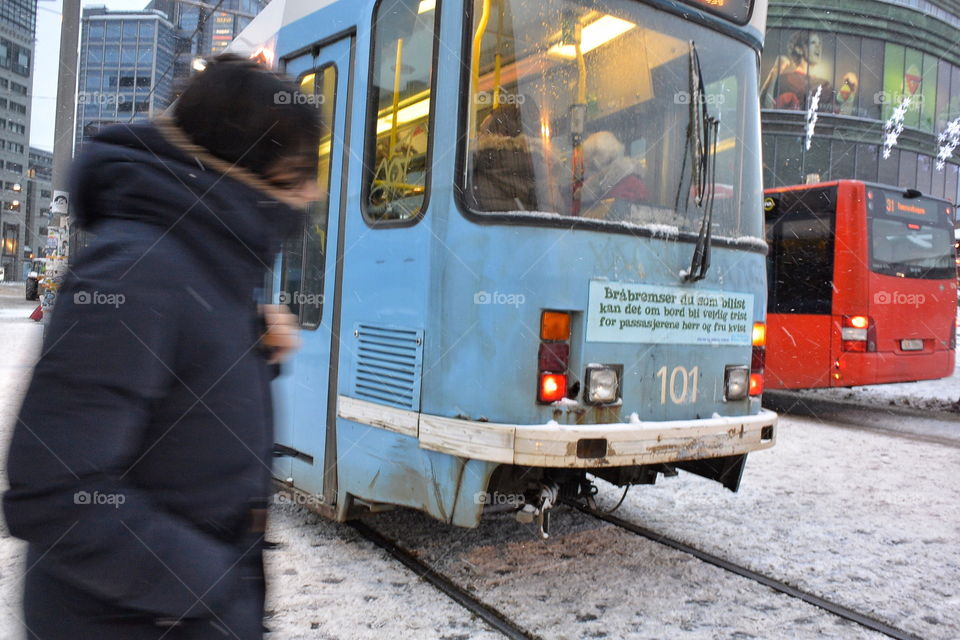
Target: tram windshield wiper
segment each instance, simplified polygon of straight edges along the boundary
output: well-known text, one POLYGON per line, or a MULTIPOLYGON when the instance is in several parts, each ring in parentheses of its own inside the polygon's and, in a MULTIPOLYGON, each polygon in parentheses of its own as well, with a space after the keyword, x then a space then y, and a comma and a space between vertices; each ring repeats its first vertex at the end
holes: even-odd
MULTIPOLYGON (((686 282, 697 282, 705 277, 710 265, 710 251, 713 208, 716 188, 716 147, 719 128, 719 119, 710 114, 705 94, 705 84, 695 43, 690 40, 689 69, 689 102, 690 116, 687 132, 688 143, 684 159, 692 149, 691 185, 697 207, 703 209, 700 229, 689 269, 682 271, 681 275, 686 282)), ((682 170, 676 203, 678 210, 683 184, 683 174, 682 170)))

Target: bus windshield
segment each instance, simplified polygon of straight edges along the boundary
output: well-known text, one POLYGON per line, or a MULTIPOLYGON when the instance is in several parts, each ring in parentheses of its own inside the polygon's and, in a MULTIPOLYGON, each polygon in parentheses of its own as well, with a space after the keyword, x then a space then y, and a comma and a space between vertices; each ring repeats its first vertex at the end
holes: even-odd
POLYGON ((870 242, 870 270, 876 273, 907 278, 930 279, 948 279, 955 276, 955 261, 953 245, 953 226, 950 220, 948 203, 927 198, 904 199, 901 194, 890 190, 870 189, 868 193, 868 207, 870 242))
POLYGON ((744 43, 632 0, 467 0, 473 5, 471 101, 467 120, 462 181, 465 205, 474 212, 525 215, 538 221, 588 219, 626 227, 640 226, 665 235, 698 231, 703 219, 703 191, 713 198, 713 236, 762 238, 759 118, 756 53, 744 43), (705 154, 697 149, 704 123, 695 110, 702 106, 719 123, 705 154), (706 184, 697 173, 700 166, 709 166, 706 184))

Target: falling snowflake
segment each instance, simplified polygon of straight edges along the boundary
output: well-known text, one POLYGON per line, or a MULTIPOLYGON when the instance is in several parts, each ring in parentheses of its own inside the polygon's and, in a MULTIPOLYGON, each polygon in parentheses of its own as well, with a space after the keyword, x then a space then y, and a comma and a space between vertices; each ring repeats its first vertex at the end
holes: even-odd
POLYGON ((952 157, 954 149, 960 144, 960 116, 948 123, 946 127, 938 136, 938 142, 939 146, 938 150, 936 167, 938 171, 942 171, 945 167, 946 162, 952 157))
POLYGON ((911 96, 904 96, 900 104, 894 110, 889 120, 884 123, 883 152, 883 159, 889 158, 892 148, 897 144, 899 136, 902 132, 904 127, 904 119, 911 102, 911 96))
POLYGON ((818 111, 820 99, 822 91, 822 85, 819 85, 809 101, 809 107, 806 116, 806 127, 805 150, 810 150, 812 139, 818 117, 818 111))

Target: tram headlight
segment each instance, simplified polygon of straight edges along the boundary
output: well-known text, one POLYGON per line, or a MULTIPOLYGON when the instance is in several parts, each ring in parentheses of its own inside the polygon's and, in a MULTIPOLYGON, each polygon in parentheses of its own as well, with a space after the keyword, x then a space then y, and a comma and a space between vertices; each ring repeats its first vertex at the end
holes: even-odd
POLYGON ((621 367, 600 365, 602 366, 588 366, 586 370, 586 389, 585 398, 587 403, 595 405, 613 403, 619 398, 620 378, 621 367))
POLYGON ((746 399, 748 395, 750 387, 750 371, 749 367, 741 365, 729 365, 725 367, 724 386, 724 401, 737 401, 746 399))

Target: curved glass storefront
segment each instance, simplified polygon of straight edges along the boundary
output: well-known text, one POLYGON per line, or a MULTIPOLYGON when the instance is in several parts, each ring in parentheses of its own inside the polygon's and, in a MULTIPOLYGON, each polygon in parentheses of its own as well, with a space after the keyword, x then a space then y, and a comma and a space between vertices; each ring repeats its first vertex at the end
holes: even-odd
MULTIPOLYGON (((823 30, 772 26, 767 32, 760 74, 764 132, 764 185, 770 187, 802 183, 812 174, 823 180, 853 178, 915 188, 931 195, 959 201, 957 156, 941 170, 936 168, 937 136, 951 120, 960 116, 960 66, 943 51, 937 54, 909 46, 892 29, 888 32, 865 26, 871 9, 863 2, 864 31, 876 37, 841 31, 860 29, 850 20, 837 29, 824 9, 808 8, 811 15, 797 24, 810 23, 810 19, 822 18, 823 30), (910 99, 903 118, 904 129, 888 158, 882 158, 883 124, 906 98, 910 99), (818 102, 818 122, 808 150, 805 144, 806 112, 815 98, 818 102)), ((929 16, 916 11, 918 22, 929 16)), ((845 11, 853 11, 849 3, 844 5, 845 11)))

